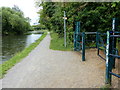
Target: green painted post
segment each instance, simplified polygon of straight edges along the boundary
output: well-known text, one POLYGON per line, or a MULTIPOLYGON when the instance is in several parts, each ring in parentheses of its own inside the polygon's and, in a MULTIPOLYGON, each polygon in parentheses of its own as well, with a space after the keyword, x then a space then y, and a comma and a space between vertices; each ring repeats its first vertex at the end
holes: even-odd
POLYGON ((98 38, 99 33, 97 31, 96 36, 96 48, 98 48, 99 36, 98 38))
POLYGON ((96 36, 96 45, 97 51, 97 55, 99 55, 99 45, 98 47, 99 43, 99 33, 97 31, 96 36))
POLYGON ((75 26, 74 37, 74 51, 78 50, 77 49, 77 42, 76 44, 77 40, 77 22, 75 22, 75 26))
POLYGON ((117 31, 118 29, 118 18, 113 18, 112 23, 112 31, 117 31))
MULTIPOLYGON (((118 30, 118 19, 117 18, 113 18, 112 25, 112 30, 113 32, 118 30)), ((111 41, 112 41, 112 48, 114 48, 112 49, 116 48, 116 39, 117 38, 113 37, 111 41)), ((115 59, 116 58, 112 57, 113 61, 112 59, 113 63, 113 68, 115 68, 115 59)), ((115 50, 111 50, 113 51, 111 52, 115 54, 114 51, 115 50)), ((114 35, 114 33, 112 34, 114 35)))
POLYGON ((75 22, 75 26, 74 39, 74 51, 79 51, 80 50, 79 47, 80 49, 80 44, 76 42, 80 41, 80 34, 79 36, 80 32, 80 22, 75 22))
POLYGON ((85 61, 85 32, 82 32, 82 61, 85 61))
MULTIPOLYGON (((118 46, 120 46, 120 38, 118 38, 118 46)), ((118 55, 120 55, 120 47, 118 47, 118 55)))
POLYGON ((112 78, 110 73, 108 73, 112 71, 112 63, 109 55, 111 51, 110 43, 111 45, 110 38, 110 31, 107 31, 107 40, 106 53, 106 84, 111 84, 111 78, 112 78))
MULTIPOLYGON (((111 41, 112 43, 111 44, 112 50, 112 54, 115 54, 114 49, 115 47, 116 49, 116 38, 113 37, 111 41)), ((115 68, 115 57, 111 57, 112 63, 113 64, 112 68, 115 68)))
POLYGON ((80 22, 78 20, 77 24, 78 22, 78 33, 80 33, 80 22))
MULTIPOLYGON (((77 29, 76 34, 77 32, 76 36, 76 40, 78 43, 79 38, 78 34, 79 34, 78 26, 79 28, 78 23, 77 21, 76 23, 76 31, 77 29)), ((77 42, 76 47, 78 52, 79 51, 79 47, 78 49, 79 45, 77 42)))
MULTIPOLYGON (((80 22, 77 22, 78 26, 78 34, 80 34, 80 27, 80 22)), ((79 36, 78 40, 80 41, 80 35, 79 36)))
MULTIPOLYGON (((76 37, 77 42, 80 42, 80 34, 79 36, 80 32, 80 22, 76 22, 76 34, 77 32, 76 37)), ((80 51, 80 43, 77 43, 76 45, 77 51, 80 51)))
POLYGON ((76 51, 76 34, 75 33, 77 32, 74 32, 74 51, 76 51))
POLYGON ((79 36, 77 35, 79 34, 78 27, 78 22, 76 22, 76 51, 78 51, 79 44, 77 43, 78 41, 79 36))

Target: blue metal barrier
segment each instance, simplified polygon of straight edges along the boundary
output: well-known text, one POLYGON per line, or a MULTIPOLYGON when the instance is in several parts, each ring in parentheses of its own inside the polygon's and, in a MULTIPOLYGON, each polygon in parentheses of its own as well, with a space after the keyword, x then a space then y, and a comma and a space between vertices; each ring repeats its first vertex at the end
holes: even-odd
MULTIPOLYGON (((106 53, 106 82, 107 84, 111 84, 111 82, 112 76, 110 75, 113 75, 119 78, 120 78, 120 75, 113 73, 112 70, 115 64, 114 59, 115 61, 115 57, 116 58, 120 59, 120 56, 118 55, 116 54, 118 53, 114 52, 118 50, 114 48, 114 46, 117 47, 115 46, 116 44, 110 40, 114 40, 113 39, 113 37, 117 37, 118 39, 118 36, 120 36, 120 35, 115 35, 112 34, 115 32, 111 31, 107 31, 107 40, 106 53)), ((116 39, 116 38, 114 39, 115 41, 116 39)), ((119 33, 118 32, 118 34, 119 34, 119 33)))
POLYGON ((107 33, 91 32, 82 32, 81 34, 80 29, 80 22, 76 22, 75 25, 74 40, 74 49, 75 51, 79 51, 82 50, 82 61, 85 61, 85 49, 88 48, 97 48, 98 50, 97 54, 98 54, 99 57, 106 61, 106 74, 105 79, 107 84, 111 84, 112 76, 113 75, 119 78, 120 78, 120 75, 116 74, 112 72, 112 69, 115 68, 115 60, 116 58, 120 59, 120 56, 118 54, 118 50, 116 48, 116 44, 117 38, 120 38, 120 32, 114 30, 117 30, 117 22, 116 20, 118 19, 114 18, 113 17, 112 30, 113 31, 107 31, 107 33), (90 41, 96 41, 96 47, 89 47, 89 46, 87 47, 85 42, 90 42, 88 41, 92 42, 90 41), (96 40, 86 40, 87 35, 96 35, 96 40), (104 55, 105 53, 106 57, 105 59, 104 57, 100 55, 99 50, 104 50, 104 55), (106 40, 102 40, 104 39, 100 36, 107 36, 107 40, 105 37, 106 40))

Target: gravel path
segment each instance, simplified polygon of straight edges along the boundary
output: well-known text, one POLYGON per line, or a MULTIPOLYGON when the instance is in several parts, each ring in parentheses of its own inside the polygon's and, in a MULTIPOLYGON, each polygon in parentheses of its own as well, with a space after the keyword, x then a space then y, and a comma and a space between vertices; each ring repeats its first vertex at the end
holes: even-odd
POLYGON ((71 51, 58 51, 50 50, 49 47, 50 41, 51 39, 49 33, 40 44, 25 58, 19 63, 15 65, 12 69, 10 69, 6 75, 2 80, 2 87, 5 88, 96 88, 100 87, 104 85, 105 69, 105 62, 102 60, 96 55, 97 53, 95 49, 86 50, 86 61, 84 62, 81 61, 81 54, 77 52, 71 51))

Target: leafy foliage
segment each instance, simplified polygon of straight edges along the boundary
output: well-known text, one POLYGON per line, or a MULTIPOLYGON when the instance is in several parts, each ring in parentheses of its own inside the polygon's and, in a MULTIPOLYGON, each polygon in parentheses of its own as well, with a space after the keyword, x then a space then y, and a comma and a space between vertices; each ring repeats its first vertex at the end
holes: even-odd
POLYGON ((31 26, 35 29, 33 30, 46 30, 45 26, 41 24, 37 24, 39 25, 33 25, 31 26))
MULTIPOLYGON (((97 31, 101 32, 105 32, 112 29, 112 18, 120 18, 120 2, 110 2, 106 3, 98 2, 41 2, 43 3, 38 6, 42 6, 43 8, 43 10, 40 10, 39 15, 40 13, 40 18, 39 23, 45 25, 48 29, 53 31, 57 33, 59 37, 63 37, 63 18, 63 11, 66 11, 67 17, 67 39, 68 43, 72 43, 70 42, 73 41, 74 25, 75 21, 80 21, 81 23, 81 31, 92 32, 92 31, 96 32, 97 31)), ((119 29, 120 27, 120 22, 119 24, 119 29)))
POLYGON ((6 34, 22 34, 27 31, 30 30, 31 26, 30 28, 29 18, 25 18, 23 12, 16 6, 15 5, 12 9, 8 7, 2 7, 2 31, 3 35, 6 34))

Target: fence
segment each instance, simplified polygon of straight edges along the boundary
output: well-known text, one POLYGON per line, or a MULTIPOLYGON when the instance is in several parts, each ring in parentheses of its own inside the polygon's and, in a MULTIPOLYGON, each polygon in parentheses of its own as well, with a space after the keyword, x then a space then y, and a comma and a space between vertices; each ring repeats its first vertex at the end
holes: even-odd
POLYGON ((120 32, 108 31, 107 32, 107 40, 106 53, 106 82, 107 84, 111 84, 111 82, 112 76, 110 75, 113 75, 119 78, 120 78, 120 75, 116 74, 112 72, 112 69, 115 68, 115 60, 116 58, 120 59, 120 57, 118 53, 118 51, 116 47, 116 42, 117 38, 120 38, 120 34, 119 36, 120 32))
POLYGON ((116 20, 117 19, 113 18, 113 25, 112 23, 113 27, 113 31, 107 31, 107 33, 93 32, 80 32, 80 22, 76 22, 75 25, 74 40, 74 49, 75 51, 79 51, 82 50, 82 61, 85 61, 85 49, 88 48, 95 48, 99 49, 97 51, 97 55, 102 58, 102 59, 106 61, 106 82, 107 84, 111 84, 111 80, 112 76, 113 75, 119 78, 120 78, 120 75, 116 74, 112 72, 112 69, 115 68, 115 60, 116 58, 120 59, 120 56, 118 55, 118 51, 116 47, 117 46, 116 44, 117 38, 120 38, 120 32, 114 31, 118 29, 116 27, 117 23, 116 25, 116 20), (85 37, 88 35, 92 35, 92 36, 94 35, 95 37, 93 41, 93 39, 91 40, 89 40, 85 37), (96 46, 86 46, 86 42, 90 42, 88 41, 92 42, 94 41, 94 45, 96 46), (103 50, 105 55, 107 56, 105 57, 101 56, 99 52, 101 50, 103 50), (105 37, 107 38, 102 38, 102 36, 105 37))

